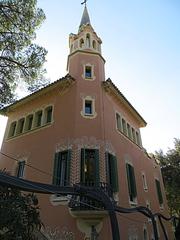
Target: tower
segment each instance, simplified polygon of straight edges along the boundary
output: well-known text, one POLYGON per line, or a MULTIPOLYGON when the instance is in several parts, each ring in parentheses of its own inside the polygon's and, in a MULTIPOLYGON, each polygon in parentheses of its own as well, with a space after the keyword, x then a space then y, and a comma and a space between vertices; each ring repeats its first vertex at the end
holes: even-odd
MULTIPOLYGON (((7 168, 12 175, 40 182, 51 183, 55 185, 66 186, 80 183, 84 186, 99 187, 103 188, 110 187, 114 199, 119 206, 132 207, 140 205, 147 206, 154 212, 168 213, 167 206, 160 169, 155 159, 150 157, 144 150, 141 139, 140 128, 146 126, 146 122, 110 79, 105 80, 104 66, 105 62, 101 52, 101 46, 102 42, 92 27, 86 4, 77 34, 69 34, 69 45, 70 51, 67 63, 68 75, 40 90, 28 96, 1 110, 1 114, 8 116, 8 121, 2 148, 3 152, 19 161, 15 163, 9 158, 0 155, 0 168, 7 168), (40 171, 28 167, 28 165, 33 166, 40 171)), ((99 235, 99 239, 107 240, 111 239, 107 212, 101 209, 97 202, 82 197, 62 196, 53 194, 50 196, 38 195, 41 209, 42 220, 47 227, 43 234, 53 239, 53 233, 66 229, 66 233, 72 233, 75 239, 91 239, 92 234, 99 235)), ((146 239, 151 238, 153 233, 151 223, 138 213, 129 218, 125 216, 118 216, 118 220, 122 239, 146 239)), ((167 231, 172 237, 171 227, 167 224, 167 231)), ((159 237, 163 239, 162 232, 159 228, 159 237)))

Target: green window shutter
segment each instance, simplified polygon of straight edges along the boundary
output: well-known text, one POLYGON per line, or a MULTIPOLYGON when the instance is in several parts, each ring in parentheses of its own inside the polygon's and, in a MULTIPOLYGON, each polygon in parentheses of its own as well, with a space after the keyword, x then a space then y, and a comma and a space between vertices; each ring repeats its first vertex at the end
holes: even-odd
POLYGON ((105 154, 106 166, 107 183, 109 183, 109 184, 112 188, 113 192, 118 192, 119 190, 118 175, 117 158, 111 154, 110 155, 107 151, 105 154))
POLYGON ((163 198, 161 190, 161 188, 159 180, 155 179, 157 180, 155 180, 157 193, 160 206, 162 203, 163 205, 163 198))
POLYGON ((126 164, 127 177, 128 183, 129 195, 131 200, 133 200, 133 198, 136 198, 137 194, 136 183, 135 178, 134 169, 130 164, 126 164))
POLYGON ((109 171, 110 171, 109 167, 108 158, 109 153, 107 152, 105 152, 105 159, 106 173, 106 180, 109 185, 110 183, 110 175, 109 171))
POLYGON ((118 171, 117 162, 117 158, 114 156, 112 156, 112 162, 111 160, 112 165, 111 169, 112 173, 111 175, 112 177, 112 186, 113 192, 117 192, 119 191, 118 176, 118 171))
POLYGON ((85 148, 81 149, 81 164, 80 175, 80 179, 81 183, 84 183, 85 181, 85 173, 84 169, 85 165, 85 149, 83 149, 85 148))
POLYGON ((97 149, 95 149, 95 170, 96 172, 95 179, 96 177, 95 181, 95 185, 98 186, 99 186, 100 178, 99 169, 100 171, 99 166, 99 150, 97 149))
POLYGON ((66 185, 70 185, 70 177, 71 163, 72 150, 69 149, 67 152, 67 165, 66 172, 67 170, 66 174, 67 176, 66 179, 67 177, 66 181, 66 185))
POLYGON ((54 162, 53 176, 52 183, 53 185, 57 185, 58 183, 58 172, 59 158, 59 153, 55 153, 54 162))

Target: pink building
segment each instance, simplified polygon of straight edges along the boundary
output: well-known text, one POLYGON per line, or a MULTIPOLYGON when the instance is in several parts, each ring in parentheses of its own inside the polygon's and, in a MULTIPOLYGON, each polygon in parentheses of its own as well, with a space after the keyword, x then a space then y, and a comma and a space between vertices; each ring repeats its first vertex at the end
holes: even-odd
MULTIPOLYGON (((114 198, 119 206, 129 208, 140 205, 150 208, 152 212, 159 212, 168 217, 168 208, 160 168, 157 162, 147 154, 142 145, 140 129, 146 126, 146 122, 110 79, 105 79, 104 65, 105 61, 101 52, 101 46, 102 42, 92 27, 86 5, 77 34, 69 34, 69 45, 70 51, 67 64, 68 74, 55 82, 1 110, 1 114, 8 117, 8 121, 1 151, 19 161, 14 161, 10 158, 0 155, 0 169, 5 168, 13 175, 34 181, 64 186, 80 183, 84 185, 99 186, 103 183, 109 184, 113 192, 114 198), (43 171, 36 170, 27 166, 32 166, 43 171)), ((40 204, 42 220, 46 227, 43 231, 44 239, 62 239, 62 234, 70 239, 85 240, 92 239, 92 229, 100 236, 96 239, 105 240, 112 240, 110 224, 107 212, 95 206, 93 202, 85 198, 77 198, 68 205, 72 196, 60 196, 52 193, 50 196, 38 194, 40 204)), ((153 240, 153 230, 151 221, 139 213, 134 214, 117 214, 121 239, 126 240, 153 240)), ((165 223, 169 239, 174 239, 170 223, 165 223)), ((165 239, 157 220, 159 239, 165 239)))

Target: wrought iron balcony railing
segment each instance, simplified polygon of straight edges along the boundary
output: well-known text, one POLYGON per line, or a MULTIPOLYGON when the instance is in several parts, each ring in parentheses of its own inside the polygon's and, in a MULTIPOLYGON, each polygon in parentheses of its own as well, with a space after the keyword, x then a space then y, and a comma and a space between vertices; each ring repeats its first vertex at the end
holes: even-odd
MULTIPOLYGON (((102 202, 98 201, 95 200, 87 197, 82 195, 78 196, 72 196, 71 200, 69 202, 69 208, 71 208, 71 211, 87 211, 91 210, 98 211, 102 211, 105 209, 102 202)), ((103 190, 103 192, 105 192, 113 201, 113 193, 112 189, 107 183, 101 182, 100 182, 97 184, 93 182, 87 182, 85 183, 78 183, 77 185, 89 188, 93 188, 93 190, 99 191, 99 189, 103 190)))

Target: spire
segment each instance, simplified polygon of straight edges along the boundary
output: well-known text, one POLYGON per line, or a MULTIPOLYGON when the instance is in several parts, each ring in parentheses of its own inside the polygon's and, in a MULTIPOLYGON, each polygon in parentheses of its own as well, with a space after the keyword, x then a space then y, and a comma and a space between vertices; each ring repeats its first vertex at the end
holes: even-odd
POLYGON ((90 21, 89 15, 88 12, 86 5, 86 1, 85 4, 85 6, 81 21, 79 28, 81 28, 81 26, 89 24, 91 24, 90 21))

